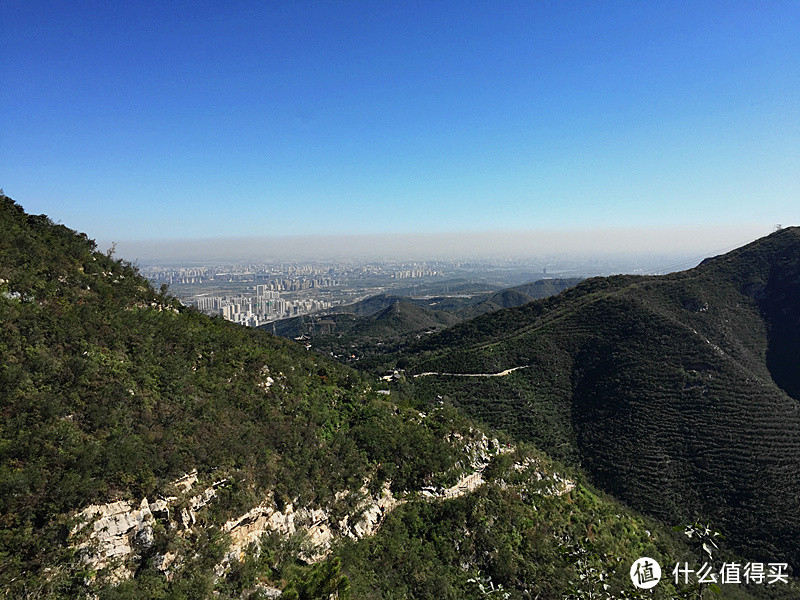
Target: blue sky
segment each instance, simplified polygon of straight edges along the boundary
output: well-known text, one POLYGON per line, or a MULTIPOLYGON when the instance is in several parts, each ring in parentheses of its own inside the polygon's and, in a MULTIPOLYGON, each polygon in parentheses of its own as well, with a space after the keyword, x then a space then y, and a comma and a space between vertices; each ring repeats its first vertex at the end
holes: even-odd
POLYGON ((546 2, 164 2, 5 2, 0 5, 0 186, 29 211, 46 214, 97 239, 110 240, 325 234, 417 233, 496 230, 768 226, 800 223, 800 2, 546 2))

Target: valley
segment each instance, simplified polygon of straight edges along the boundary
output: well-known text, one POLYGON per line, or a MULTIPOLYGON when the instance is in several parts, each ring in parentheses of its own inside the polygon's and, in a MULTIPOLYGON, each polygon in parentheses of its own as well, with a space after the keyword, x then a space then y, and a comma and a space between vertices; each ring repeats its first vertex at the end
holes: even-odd
MULTIPOLYGON (((0 587, 6 597, 79 598, 388 598, 472 597, 482 586, 514 597, 631 596, 628 566, 642 554, 667 564, 701 559, 691 541, 671 528, 704 519, 723 529, 727 540, 720 559, 797 564, 798 415, 794 373, 773 352, 793 348, 798 318, 792 296, 797 274, 797 230, 788 229, 686 272, 660 277, 615 277, 565 283, 561 292, 517 305, 506 292, 478 317, 428 309, 400 298, 367 299, 353 308, 327 336, 308 335, 302 344, 202 314, 149 285, 130 263, 96 251, 93 241, 3 198, 0 205, 0 388, 4 393, 0 431, 0 587), (360 343, 359 370, 332 360, 325 343, 360 343)), ((795 579, 776 587, 722 585, 723 598, 796 598, 795 579)), ((671 598, 686 591, 666 580, 650 598, 671 598)), ((556 279, 530 285, 552 291, 556 279)))

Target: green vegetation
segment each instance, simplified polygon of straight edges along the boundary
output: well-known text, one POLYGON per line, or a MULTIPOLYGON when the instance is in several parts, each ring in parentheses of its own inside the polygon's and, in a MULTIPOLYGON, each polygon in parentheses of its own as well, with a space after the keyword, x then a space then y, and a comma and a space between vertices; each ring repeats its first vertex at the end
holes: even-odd
POLYGON ((518 366, 527 366, 504 377, 480 379, 440 376, 410 377, 402 385, 415 397, 435 403, 441 396, 490 425, 536 443, 552 455, 582 466, 596 484, 633 506, 667 522, 685 522, 701 517, 715 522, 741 551, 765 560, 786 559, 800 566, 800 395, 800 371, 796 369, 800 331, 800 229, 786 229, 685 272, 657 277, 620 276, 587 280, 555 297, 476 318, 424 339, 397 356, 382 358, 381 368, 402 364, 410 376, 424 372, 495 373, 518 366))
POLYGON ((380 294, 355 303, 338 308, 336 314, 303 316, 280 320, 261 327, 284 337, 310 340, 313 348, 322 354, 334 356, 343 363, 356 365, 368 370, 384 364, 383 355, 407 349, 423 337, 475 316, 506 308, 524 305, 536 299, 551 296, 577 284, 580 279, 547 279, 499 291, 486 296, 417 298, 380 294))
POLYGON ((279 338, 206 317, 151 289, 130 264, 96 252, 91 241, 43 217, 29 216, 5 197, 0 202, 0 385, 3 399, 0 443, 0 586, 11 591, 38 585, 50 589, 79 584, 84 574, 78 570, 64 570, 63 577, 73 583, 55 580, 45 572, 54 564, 72 564, 66 536, 74 509, 118 499, 152 498, 170 481, 195 467, 206 481, 228 478, 232 485, 210 509, 213 524, 245 511, 268 493, 303 506, 328 506, 338 490, 358 489, 366 478, 391 478, 394 490, 416 489, 437 473, 444 477, 455 461, 455 449, 443 441, 440 426, 451 432, 465 423, 431 421, 411 427, 404 414, 381 400, 359 374, 279 338))
MULTIPOLYGON (((0 196, 0 589, 6 598, 194 599, 281 598, 587 598, 633 597, 626 570, 642 553, 669 564, 692 555, 681 535, 595 490, 576 467, 569 468, 502 431, 478 469, 470 445, 489 444, 476 424, 436 392, 435 378, 406 379, 388 397, 374 391, 375 379, 266 332, 243 328, 183 307, 163 290, 154 291, 128 262, 97 252, 92 241, 42 216, 30 216, 8 198, 0 196), (241 555, 230 553, 233 542, 224 525, 258 507, 319 509, 335 524, 366 509, 359 501, 387 485, 396 503, 382 510, 382 525, 372 537, 334 539, 330 554, 309 559, 307 533, 266 533, 241 555), (135 555, 121 558, 133 572, 115 579, 114 564, 95 573, 81 557, 77 513, 91 504, 161 498, 175 494, 174 516, 154 515, 151 540, 134 540, 135 555), (215 489, 215 498, 179 527, 177 514, 191 507, 173 481, 196 469, 199 489, 215 489), (448 489, 469 473, 487 483, 444 500, 422 491, 448 489), (175 561, 166 572, 158 567, 168 555, 175 561)), ((499 368, 522 359, 538 366, 498 378, 482 388, 487 397, 470 403, 461 382, 452 381, 446 395, 481 418, 552 449, 569 458, 584 457, 595 475, 612 457, 599 451, 593 463, 584 454, 604 432, 581 422, 561 395, 586 385, 579 397, 606 423, 614 422, 591 393, 615 394, 639 384, 636 357, 652 357, 649 336, 624 351, 610 328, 606 346, 582 344, 580 336, 533 335, 523 348, 513 346, 526 333, 517 317, 535 315, 532 329, 552 332, 571 320, 575 305, 597 306, 599 320, 607 319, 616 294, 638 280, 592 280, 554 299, 483 317, 418 342, 423 357, 404 356, 413 371, 429 365, 499 368), (474 338, 454 359, 441 340, 474 338), (480 412, 495 394, 506 399, 501 411, 480 412), (616 361, 621 355, 632 371, 621 372, 616 361)), ((715 398, 717 382, 703 379, 708 369, 725 376, 734 368, 687 343, 674 350, 685 371, 665 370, 683 384, 698 413, 710 410, 696 385, 715 398)), ((701 507, 730 499, 720 482, 690 489, 696 482, 678 470, 660 495, 669 509, 680 506, 679 490, 701 507)), ((749 447, 763 478, 742 489, 743 502, 758 500, 755 488, 795 464, 749 447)), ((742 531, 758 542, 770 535, 776 551, 784 552, 795 529, 776 532, 774 516, 756 511, 763 519, 742 531)), ((796 585, 722 589, 722 598, 798 597, 796 585)), ((638 446, 612 446, 614 453, 626 449, 657 465, 669 448, 655 431, 638 446)), ((698 472, 710 474, 727 460, 714 452, 696 451, 698 472)), ((382 319, 422 323, 426 313, 390 306, 382 319)), ((765 492, 792 519, 792 506, 778 495, 794 493, 790 476, 783 487, 765 492)), ((665 316, 653 335, 665 346, 679 325, 665 316)), ((636 333, 639 315, 626 305, 621 327, 636 333)), ((698 288, 678 303, 714 302, 698 288)), ((714 414, 718 429, 732 426, 736 415, 714 414)), ((671 304, 653 292, 652 304, 668 316, 671 304)), ((718 510, 723 517, 741 507, 762 511, 762 505, 744 504, 718 510)), ((674 591, 666 581, 651 598, 669 598, 674 591)), ((770 369, 758 373, 776 411, 782 406, 763 381, 770 369)), ((766 280, 765 302, 781 305, 766 280)), ((742 397, 751 392, 742 373, 742 397)), ((778 450, 793 441, 776 440, 778 450)))
MULTIPOLYGON (((426 309, 406 300, 392 297, 393 301, 386 307, 372 314, 360 316, 356 312, 319 316, 302 316, 284 320, 262 326, 267 331, 274 331, 279 335, 294 338, 304 337, 310 340, 314 349, 322 354, 335 356, 343 363, 354 363, 362 358, 398 350, 417 338, 456 323, 459 319, 451 313, 426 309)), ((359 312, 384 304, 383 300, 391 297, 379 296, 353 306, 359 312)))
POLYGON ((541 299, 556 295, 565 290, 578 284, 582 279, 572 278, 563 279, 557 278, 545 279, 499 291, 480 302, 471 306, 462 308, 456 312, 461 319, 467 319, 505 308, 521 306, 537 299, 541 299))

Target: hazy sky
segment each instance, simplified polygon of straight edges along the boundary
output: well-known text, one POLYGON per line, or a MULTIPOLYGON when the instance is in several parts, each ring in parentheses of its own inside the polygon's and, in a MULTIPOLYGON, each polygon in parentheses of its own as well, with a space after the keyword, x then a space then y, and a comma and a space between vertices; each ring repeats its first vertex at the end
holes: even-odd
MULTIPOLYGON (((411 258, 415 259, 438 258, 459 259, 471 257, 544 259, 549 258, 588 260, 594 258, 609 259, 618 266, 635 264, 648 269, 680 270, 694 266, 703 258, 730 250, 772 232, 751 227, 733 227, 719 226, 711 230, 697 227, 563 230, 454 232, 411 234, 311 235, 235 238, 215 238, 194 240, 160 241, 122 241, 115 246, 118 254, 132 260, 140 259, 146 262, 237 260, 340 258, 411 258)), ((110 248, 110 242, 99 241, 100 250, 110 248)))
POLYGON ((800 2, 249 2, 45 2, 5 0, 0 4, 0 186, 30 212, 44 213, 99 240, 144 240, 319 235, 388 234, 521 230, 638 230, 640 246, 659 240, 655 230, 691 228, 685 236, 728 233, 732 244, 741 230, 768 232, 774 223, 800 224, 800 2))

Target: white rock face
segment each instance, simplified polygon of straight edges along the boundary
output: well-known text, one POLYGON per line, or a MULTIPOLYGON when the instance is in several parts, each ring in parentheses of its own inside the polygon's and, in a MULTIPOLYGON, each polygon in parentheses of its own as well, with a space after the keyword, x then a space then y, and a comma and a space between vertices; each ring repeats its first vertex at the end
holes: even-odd
POLYGON ((348 515, 339 523, 339 530, 345 535, 353 539, 360 539, 374 534, 390 512, 405 501, 394 497, 390 489, 390 482, 385 482, 380 494, 376 497, 369 496, 366 486, 361 488, 360 493, 366 497, 357 507, 356 514, 360 513, 361 517, 351 524, 348 515))
POLYGON ((177 487, 181 492, 185 493, 189 492, 198 479, 198 476, 196 468, 189 473, 177 479, 172 484, 177 487))
MULTIPOLYGON (((282 512, 277 511, 272 502, 265 503, 226 523, 222 529, 231 535, 230 552, 216 570, 221 575, 233 560, 242 560, 249 545, 258 542, 264 534, 274 532, 288 537, 301 530, 307 534, 308 548, 301 557, 308 562, 317 562, 329 554, 332 542, 338 537, 347 537, 357 540, 374 534, 391 511, 406 501, 394 497, 390 489, 390 482, 385 482, 379 494, 370 495, 366 484, 357 492, 363 498, 353 512, 359 517, 353 520, 349 514, 335 524, 326 512, 320 509, 310 510, 302 508, 297 510, 289 503, 282 512)), ((513 448, 501 448, 497 440, 490 440, 482 433, 476 440, 464 443, 462 435, 455 433, 447 440, 464 446, 466 463, 472 471, 462 476, 452 488, 436 490, 430 488, 422 494, 431 499, 447 499, 461 496, 472 491, 484 483, 482 473, 490 461, 493 454, 513 451, 513 448)), ((340 492, 336 498, 340 500, 347 496, 350 492, 340 492)))
POLYGON ((280 597, 282 593, 281 589, 276 588, 262 584, 258 584, 255 589, 260 592, 264 596, 269 599, 276 599, 280 597))
MULTIPOLYGON (((360 516, 352 521, 349 515, 334 523, 327 511, 320 509, 295 509, 292 504, 287 505, 283 511, 278 511, 272 501, 266 502, 238 517, 227 522, 222 529, 230 535, 231 544, 229 553, 215 571, 220 575, 226 571, 231 561, 244 559, 246 549, 253 543, 258 544, 263 534, 274 533, 287 537, 301 531, 306 534, 306 547, 300 558, 310 563, 316 562, 324 558, 330 553, 331 545, 337 537, 348 537, 357 539, 374 534, 388 514, 403 501, 393 497, 387 481, 378 495, 374 496, 369 495, 366 485, 358 492, 364 497, 354 512, 360 516)), ((343 499, 349 492, 341 492, 336 498, 343 499)))
MULTIPOLYGON (((171 496, 150 502, 145 498, 138 505, 125 501, 89 506, 80 513, 84 523, 73 530, 72 536, 82 538, 78 543, 84 564, 94 570, 111 569, 110 581, 120 581, 133 575, 131 566, 143 551, 155 543, 153 527, 156 518, 168 522, 182 537, 196 525, 196 512, 202 510, 216 498, 218 489, 226 480, 218 481, 198 493, 193 489, 198 481, 198 471, 194 470, 171 483, 180 496, 171 496), (183 508, 176 510, 175 506, 180 500, 183 508)), ((300 558, 311 564, 328 556, 334 541, 345 537, 356 540, 375 534, 391 511, 407 500, 393 496, 388 481, 376 494, 371 494, 366 480, 359 491, 344 490, 336 494, 337 501, 344 501, 352 494, 358 499, 352 512, 336 522, 324 509, 295 508, 291 503, 279 510, 271 497, 244 514, 225 523, 221 529, 230 536, 231 545, 228 553, 215 570, 217 576, 223 576, 233 561, 242 561, 250 544, 258 545, 264 534, 275 533, 287 538, 297 533, 305 533, 305 543, 300 558)), ((466 472, 455 485, 447 489, 428 487, 421 490, 422 496, 433 501, 455 498, 471 492, 484 483, 483 473, 494 455, 515 451, 511 446, 502 447, 496 439, 489 439, 480 432, 468 439, 457 433, 450 434, 446 440, 464 453, 460 465, 466 472)), ((515 471, 530 471, 530 475, 538 480, 547 479, 547 485, 540 493, 548 495, 562 495, 574 488, 574 482, 556 474, 544 474, 537 459, 527 458, 512 466, 515 471)), ((173 552, 153 557, 153 565, 170 579, 181 557, 173 552)))
MULTIPOLYGON (((189 508, 184 508, 176 515, 171 514, 170 507, 180 499, 174 495, 149 502, 145 497, 137 506, 133 502, 119 501, 102 505, 91 505, 77 515, 83 522, 72 530, 72 536, 87 537, 78 544, 84 564, 94 571, 111 568, 111 581, 120 581, 133 575, 126 562, 138 555, 139 551, 151 547, 155 540, 153 526, 156 518, 168 520, 176 518, 187 530, 196 523, 195 511, 202 509, 211 502, 216 495, 216 488, 223 484, 224 480, 215 483, 197 495, 189 498, 189 508)), ((198 479, 197 470, 193 471, 175 480, 172 485, 180 491, 183 497, 188 497, 198 479)), ((155 567, 164 572, 174 563, 177 555, 168 553, 163 556, 155 556, 155 567)))
POLYGON ((177 557, 177 554, 173 552, 168 552, 162 555, 158 555, 153 559, 153 563, 156 569, 162 572, 167 574, 167 578, 170 580, 169 569, 175 561, 177 557))
POLYGON ((169 506, 177 500, 177 497, 161 498, 149 503, 149 507, 154 517, 164 519, 168 521, 170 518, 170 513, 169 506))
POLYGON ((82 534, 89 526, 88 539, 80 544, 83 562, 92 569, 97 570, 108 567, 114 567, 111 579, 124 579, 133 575, 122 562, 135 552, 135 546, 148 547, 153 543, 153 533, 152 526, 154 518, 146 498, 137 507, 132 503, 120 501, 103 505, 91 505, 79 514, 85 523, 73 529, 73 535, 82 534))

